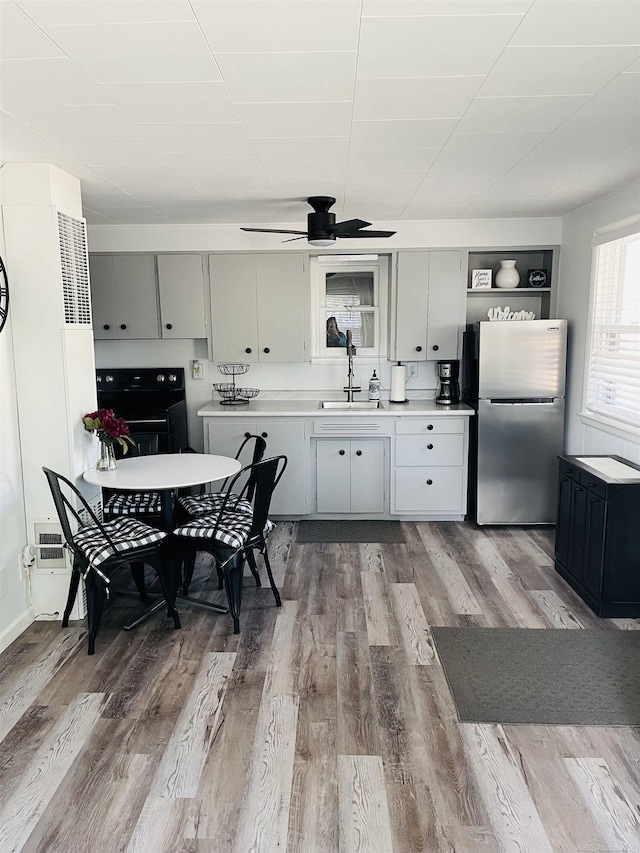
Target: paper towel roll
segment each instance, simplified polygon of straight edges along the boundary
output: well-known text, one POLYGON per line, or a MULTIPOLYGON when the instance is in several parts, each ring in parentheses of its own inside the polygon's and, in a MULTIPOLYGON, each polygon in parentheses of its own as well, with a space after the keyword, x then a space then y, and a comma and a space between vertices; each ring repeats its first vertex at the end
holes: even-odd
POLYGON ((406 381, 406 366, 404 365, 391 366, 390 398, 390 402, 406 402, 406 393, 405 389, 406 381))

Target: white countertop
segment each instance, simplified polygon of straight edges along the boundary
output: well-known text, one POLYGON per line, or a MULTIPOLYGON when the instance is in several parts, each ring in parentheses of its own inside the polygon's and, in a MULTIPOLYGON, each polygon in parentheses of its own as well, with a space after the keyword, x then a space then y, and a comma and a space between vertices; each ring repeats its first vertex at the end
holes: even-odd
POLYGON ((448 405, 436 404, 434 400, 412 400, 406 403, 392 403, 383 400, 379 409, 320 409, 320 399, 278 400, 261 400, 254 399, 245 405, 225 406, 216 401, 207 404, 198 410, 197 415, 204 417, 274 417, 315 416, 324 418, 345 417, 377 417, 420 416, 438 417, 457 416, 471 416, 475 414, 474 409, 463 403, 448 405))

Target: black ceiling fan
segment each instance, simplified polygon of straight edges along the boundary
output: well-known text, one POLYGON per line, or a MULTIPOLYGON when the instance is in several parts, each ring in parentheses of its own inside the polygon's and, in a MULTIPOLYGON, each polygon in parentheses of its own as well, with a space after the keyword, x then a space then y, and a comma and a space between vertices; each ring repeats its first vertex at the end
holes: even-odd
POLYGON ((324 247, 332 245, 337 238, 385 238, 394 235, 395 231, 363 230, 372 223, 358 219, 335 223, 335 214, 328 212, 337 199, 332 197, 314 196, 307 199, 314 212, 308 214, 308 227, 306 231, 269 229, 244 227, 240 230, 251 232, 290 234, 302 235, 283 242, 300 239, 307 238, 310 245, 324 247))

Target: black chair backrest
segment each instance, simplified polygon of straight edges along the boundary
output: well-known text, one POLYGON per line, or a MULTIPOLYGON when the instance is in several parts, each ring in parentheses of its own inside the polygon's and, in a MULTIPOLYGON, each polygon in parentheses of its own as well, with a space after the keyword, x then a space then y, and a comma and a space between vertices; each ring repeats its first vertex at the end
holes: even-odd
POLYGON ((112 540, 80 491, 67 478, 47 468, 43 467, 52 495, 57 514, 62 527, 65 539, 68 545, 75 554, 80 553, 73 541, 73 533, 71 520, 72 516, 81 528, 84 524, 91 523, 98 527, 115 552, 117 550, 112 540), (70 494, 74 495, 78 506, 74 506, 70 499, 64 492, 61 483, 63 483, 70 494), (85 515, 84 520, 80 512, 85 515))
POLYGON ((252 478, 255 488, 255 494, 253 500, 253 512, 252 523, 249 538, 257 535, 261 536, 267 523, 270 506, 273 493, 287 466, 287 457, 283 455, 264 460, 253 466, 252 478))
POLYGON ((131 446, 129 452, 134 456, 158 455, 159 451, 159 435, 156 433, 140 433, 131 436, 136 443, 131 446))
MULTIPOLYGON (((240 446, 235 456, 235 460, 241 460, 243 456, 247 456, 250 451, 249 443, 253 442, 253 450, 250 463, 247 463, 241 472, 233 476, 234 484, 243 479, 238 475, 249 472, 248 479, 242 489, 242 494, 247 500, 252 501, 255 487, 253 480, 253 471, 248 470, 254 465, 262 460, 266 449, 266 442, 263 437, 245 432, 245 437, 240 446)), ((228 485, 231 481, 232 477, 228 477, 221 485, 219 491, 223 492, 227 490, 228 485)))

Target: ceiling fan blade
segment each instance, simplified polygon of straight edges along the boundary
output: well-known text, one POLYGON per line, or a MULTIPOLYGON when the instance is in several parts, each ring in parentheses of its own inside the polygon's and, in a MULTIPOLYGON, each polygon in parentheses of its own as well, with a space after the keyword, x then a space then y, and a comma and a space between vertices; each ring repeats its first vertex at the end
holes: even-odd
POLYGON ((348 233, 337 233, 336 236, 340 238, 346 238, 350 239, 359 238, 384 238, 392 236, 397 232, 374 230, 368 230, 364 229, 348 233))
POLYGON ((358 219, 351 220, 335 223, 331 228, 331 232, 339 235, 346 231, 352 232, 370 225, 373 223, 358 219))
POLYGON ((241 230, 249 232, 269 233, 292 234, 299 234, 304 236, 308 235, 306 231, 290 230, 266 229, 260 228, 242 227, 241 226, 241 230))
MULTIPOLYGON (((304 236, 290 238, 286 240, 281 241, 284 242, 289 242, 304 239, 308 237, 308 235, 306 232, 302 235, 304 236)), ((292 233, 294 232, 290 232, 288 233, 292 233)))

